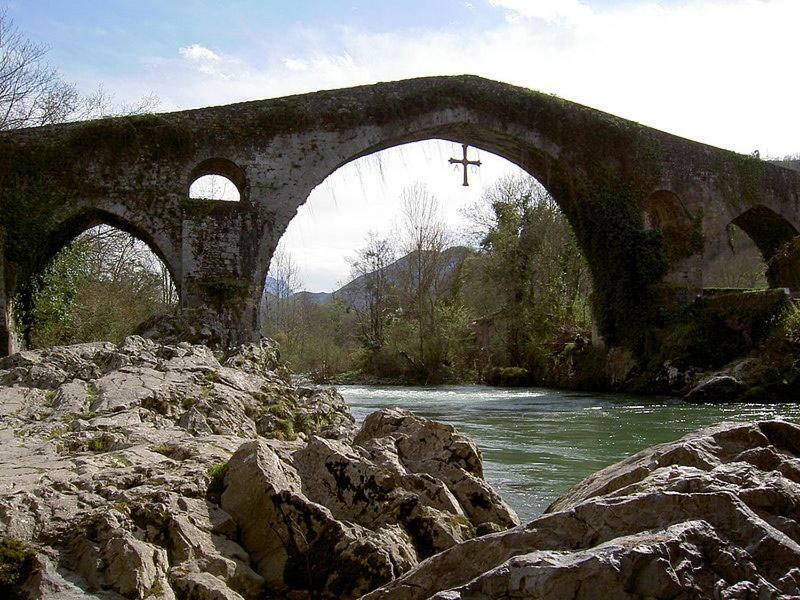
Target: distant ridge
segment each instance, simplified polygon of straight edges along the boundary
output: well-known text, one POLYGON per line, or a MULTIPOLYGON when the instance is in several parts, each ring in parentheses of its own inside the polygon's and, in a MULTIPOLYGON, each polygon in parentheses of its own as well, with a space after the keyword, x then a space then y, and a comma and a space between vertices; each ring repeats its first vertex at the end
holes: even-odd
POLYGON ((768 161, 777 165, 800 172, 800 157, 795 158, 780 160, 776 160, 768 161))
MULTIPOLYGON (((318 292, 298 291, 290 297, 297 300, 304 300, 319 305, 329 304, 336 298, 348 305, 360 308, 364 297, 364 290, 367 283, 367 275, 363 275, 352 280, 333 292, 318 292)), ((440 280, 444 280, 457 269, 466 256, 472 252, 469 248, 462 246, 454 246, 442 251, 442 262, 439 275, 440 280)), ((385 272, 388 280, 392 283, 396 284, 402 281, 403 274, 407 272, 414 257, 414 252, 402 257, 385 267, 385 272)), ((276 281, 268 276, 265 294, 273 295, 276 288, 276 281), (270 290, 270 280, 272 280, 272 287, 270 290)))

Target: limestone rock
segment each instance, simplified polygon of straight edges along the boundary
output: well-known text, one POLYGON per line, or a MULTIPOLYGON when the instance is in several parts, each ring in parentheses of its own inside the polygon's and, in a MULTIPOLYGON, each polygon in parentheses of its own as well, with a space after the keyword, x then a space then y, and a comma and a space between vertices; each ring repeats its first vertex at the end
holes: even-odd
POLYGON ((355 598, 411 569, 418 561, 473 537, 487 514, 499 529, 518 523, 516 515, 495 495, 480 495, 484 487, 469 488, 474 496, 457 497, 464 481, 478 481, 490 490, 479 475, 481 467, 477 449, 450 427, 442 427, 405 411, 383 411, 367 422, 356 437, 362 444, 351 445, 341 441, 314 437, 305 445, 287 446, 261 439, 243 444, 228 463, 220 505, 239 525, 241 543, 250 555, 256 569, 273 593, 284 594, 291 590, 307 592, 313 598, 355 598), (431 456, 417 456, 419 466, 436 457, 444 464, 437 471, 445 480, 403 464, 411 461, 408 439, 429 439, 431 456), (496 506, 482 504, 496 499, 496 506))
POLYGON ((12 538, 29 554, 16 591, 24 598, 71 599, 258 599, 266 597, 356 598, 408 571, 423 558, 473 537, 481 526, 502 529, 516 523, 516 518, 483 481, 478 449, 455 431, 403 412, 388 412, 359 433, 362 445, 353 445, 354 419, 336 390, 294 386, 278 362, 277 346, 268 340, 215 354, 209 348, 184 342, 164 344, 133 335, 119 344, 86 344, 20 353, 0 362, 0 539, 12 538), (414 456, 412 445, 423 438, 429 442, 425 453, 414 456))
POLYGON ((404 410, 396 409, 386 409, 369 415, 354 440, 357 445, 367 446, 377 438, 389 438, 393 440, 399 461, 413 472, 426 474, 445 483, 464 509, 467 516, 477 525, 485 523, 496 523, 504 527, 516 526, 519 522, 515 513, 483 479, 482 464, 480 452, 474 442, 456 432, 452 426, 424 419, 404 410))
POLYGON ((268 377, 280 367, 280 355, 278 346, 273 340, 263 339, 259 342, 244 344, 238 347, 228 355, 224 363, 225 366, 234 368, 245 372, 263 377, 268 377))
POLYGON ((678 441, 652 448, 590 476, 553 504, 544 515, 528 525, 470 540, 436 555, 393 582, 364 597, 400 600, 435 598, 439 600, 521 598, 731 598, 797 598, 800 591, 800 427, 780 421, 721 425, 691 434, 678 441))
POLYGON ((158 315, 146 321, 139 326, 137 331, 142 337, 155 340, 165 344, 175 344, 183 342, 198 345, 203 345, 215 350, 219 349, 224 350, 231 346, 230 331, 220 320, 218 314, 207 308, 197 308, 193 309, 183 309, 177 313, 158 315))
POLYGON ((712 403, 731 402, 736 402, 745 391, 747 386, 733 376, 728 374, 717 374, 702 381, 688 392, 684 398, 688 402, 708 402, 712 403))

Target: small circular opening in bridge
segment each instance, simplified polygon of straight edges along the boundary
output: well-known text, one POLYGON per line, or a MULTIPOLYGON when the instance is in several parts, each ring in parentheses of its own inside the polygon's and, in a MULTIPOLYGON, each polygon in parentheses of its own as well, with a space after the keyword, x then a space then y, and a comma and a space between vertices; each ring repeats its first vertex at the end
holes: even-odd
POLYGON ((191 184, 189 192, 189 198, 199 200, 206 200, 227 201, 236 202, 240 201, 240 194, 236 186, 226 177, 219 175, 206 175, 200 177, 191 184))
POLYGON ((246 185, 246 177, 243 169, 227 158, 216 157, 204 160, 193 169, 189 177, 189 197, 196 200, 235 201, 241 201, 246 185))
POLYGON ((178 302, 178 294, 167 266, 145 242, 130 233, 106 224, 101 224, 89 228, 61 245, 38 276, 27 283, 27 302, 16 299, 15 306, 20 309, 27 304, 27 310, 17 315, 19 324, 27 329, 26 337, 33 348, 96 341, 120 342, 125 336, 134 334, 142 323, 157 315, 174 311, 178 302))

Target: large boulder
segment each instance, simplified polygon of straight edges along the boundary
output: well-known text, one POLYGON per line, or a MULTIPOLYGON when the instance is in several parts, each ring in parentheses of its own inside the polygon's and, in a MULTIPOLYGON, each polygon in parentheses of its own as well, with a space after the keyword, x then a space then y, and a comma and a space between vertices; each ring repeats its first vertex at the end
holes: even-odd
POLYGON ((208 308, 196 308, 194 309, 183 309, 174 313, 157 315, 140 324, 136 332, 143 337, 165 344, 177 344, 183 342, 199 345, 203 345, 214 350, 226 350, 233 346, 230 328, 223 323, 216 312, 208 308))
POLYGON ((691 434, 676 442, 656 446, 592 475, 554 503, 543 516, 525 526, 471 540, 432 557, 402 577, 364 597, 403 600, 436 598, 440 600, 514 598, 656 598, 787 599, 800 597, 800 427, 780 420, 749 424, 725 424, 691 434))
POLYGON ((702 403, 728 403, 740 400, 742 395, 746 391, 747 386, 734 376, 729 374, 716 374, 701 381, 686 394, 684 398, 687 402, 702 403))
POLYGON ((500 530, 519 524, 516 515, 482 479, 480 455, 475 445, 453 429, 396 409, 379 411, 368 417, 353 444, 314 436, 307 444, 295 448, 263 439, 242 445, 228 463, 220 506, 235 519, 240 531, 240 540, 271 593, 280 594, 301 590, 316 598, 356 598, 406 572, 423 559, 474 537, 479 527, 500 530), (415 445, 424 444, 414 453, 415 445))

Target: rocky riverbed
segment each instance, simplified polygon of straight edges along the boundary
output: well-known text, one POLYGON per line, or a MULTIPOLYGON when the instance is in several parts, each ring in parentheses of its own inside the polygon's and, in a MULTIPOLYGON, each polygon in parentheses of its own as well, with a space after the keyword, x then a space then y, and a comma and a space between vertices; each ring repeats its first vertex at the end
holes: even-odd
POLYGON ((431 555, 480 534, 499 531, 518 524, 518 518, 482 478, 480 454, 474 444, 451 428, 397 410, 374 413, 357 432, 348 409, 336 391, 294 387, 278 364, 276 349, 268 342, 244 346, 222 356, 199 344, 164 345, 133 336, 118 346, 100 343, 21 353, 0 361, 0 517, 3 540, 0 550, 0 592, 34 598, 220 598, 305 597, 354 598, 392 580, 431 555))
POLYGON ((186 342, 159 343, 132 336, 119 345, 96 343, 22 353, 0 360, 0 597, 67 599, 95 598, 134 599, 379 598, 790 598, 800 596, 800 428, 782 421, 721 425, 646 451, 592 475, 554 503, 546 514, 525 526, 483 478, 480 451, 453 428, 393 408, 372 413, 359 430, 337 392, 292 385, 272 343, 251 344, 223 353, 186 342))

